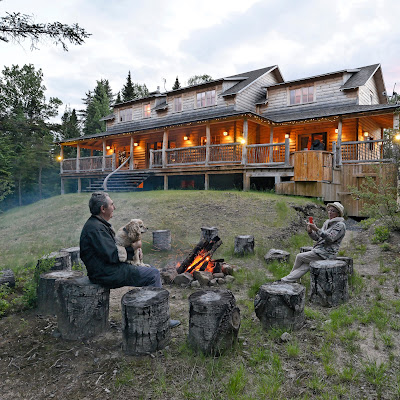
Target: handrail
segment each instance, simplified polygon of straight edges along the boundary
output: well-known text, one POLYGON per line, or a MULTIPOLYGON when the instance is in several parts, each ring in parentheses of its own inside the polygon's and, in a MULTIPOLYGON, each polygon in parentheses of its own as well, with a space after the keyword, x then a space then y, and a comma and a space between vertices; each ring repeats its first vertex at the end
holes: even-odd
POLYGON ((104 180, 103 185, 104 192, 105 191, 107 191, 107 183, 109 178, 114 174, 119 171, 122 167, 126 165, 127 162, 131 159, 132 155, 131 153, 127 158, 117 169, 113 171, 109 174, 107 176, 104 180))

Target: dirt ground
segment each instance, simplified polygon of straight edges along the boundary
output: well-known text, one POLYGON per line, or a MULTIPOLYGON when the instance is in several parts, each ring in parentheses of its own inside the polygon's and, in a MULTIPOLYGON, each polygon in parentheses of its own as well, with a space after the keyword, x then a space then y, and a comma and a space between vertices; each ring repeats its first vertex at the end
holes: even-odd
MULTIPOLYGON (((95 338, 83 341, 69 342, 57 337, 56 322, 55 317, 41 316, 34 310, 4 317, 0 321, 0 400, 33 399, 108 399, 171 398, 182 399, 199 397, 190 397, 180 390, 174 394, 165 394, 143 390, 147 385, 151 386, 156 378, 157 370, 160 362, 167 370, 177 370, 177 377, 182 377, 182 372, 180 367, 182 346, 188 334, 188 320, 189 312, 188 296, 195 290, 171 286, 165 286, 170 292, 171 318, 181 320, 182 325, 172 330, 171 344, 166 350, 144 357, 127 357, 121 350, 122 341, 120 328, 121 318, 121 297, 130 287, 111 290, 110 313, 110 327, 107 332, 95 338), (136 382, 134 386, 121 384, 121 374, 127 364, 137 366, 132 378, 136 382)), ((383 251, 378 244, 372 244, 365 231, 359 230, 356 223, 350 223, 342 247, 349 254, 354 254, 354 268, 366 284, 361 293, 353 296, 349 301, 354 305, 364 306, 368 299, 380 292, 387 301, 400 300, 395 275, 382 272, 382 263, 392 266, 399 254, 400 237, 393 233, 390 240, 391 247, 390 251, 383 251)), ((391 354, 398 359, 400 347, 399 335, 393 335, 393 344, 390 352, 384 350, 382 345, 377 346, 376 331, 370 324, 358 328, 362 338, 359 342, 361 350, 355 357, 375 360, 379 363, 388 363, 391 354)), ((301 365, 308 362, 316 363, 305 356, 296 365, 290 360, 285 364, 287 381, 302 380, 301 365)), ((318 339, 319 334, 315 330, 315 321, 308 319, 306 325, 297 336, 299 341, 310 343, 318 339)), ((342 398, 374 399, 376 395, 375 388, 367 383, 359 386, 356 394, 348 398, 346 394, 342 398)), ((237 300, 248 301, 247 288, 234 284, 232 289, 237 300)), ((289 391, 280 398, 300 398, 302 392, 289 391)), ((340 366, 341 356, 344 364, 349 361, 347 355, 338 351, 336 363, 340 366)), ((259 323, 253 312, 249 319, 255 324, 259 323)), ((243 358, 250 347, 241 346, 243 358)), ((318 311, 327 315, 327 310, 312 306, 318 311)), ((190 373, 185 373, 186 379, 190 381, 190 373)), ((321 398, 316 395, 309 398, 321 398)), ((266 273, 266 278, 273 278, 266 273)), ((391 398, 387 397, 384 393, 382 398, 391 398)))

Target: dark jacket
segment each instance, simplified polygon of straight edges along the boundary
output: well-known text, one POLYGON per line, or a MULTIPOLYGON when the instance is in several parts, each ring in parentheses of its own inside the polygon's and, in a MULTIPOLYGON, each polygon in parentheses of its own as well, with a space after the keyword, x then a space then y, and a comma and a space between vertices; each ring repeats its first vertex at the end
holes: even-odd
POLYGON ((321 141, 317 139, 313 141, 311 148, 311 150, 325 150, 325 145, 321 142, 319 142, 321 141))
MULTIPOLYGON (((115 241, 115 233, 110 223, 99 217, 92 215, 85 224, 82 230, 80 238, 80 256, 86 267, 89 278, 93 283, 97 283, 109 288, 113 288, 123 286, 123 282, 127 279, 127 274, 129 274, 129 264, 119 262, 118 250, 115 241)), ((132 259, 134 251, 131 247, 127 248, 128 259, 132 259)))

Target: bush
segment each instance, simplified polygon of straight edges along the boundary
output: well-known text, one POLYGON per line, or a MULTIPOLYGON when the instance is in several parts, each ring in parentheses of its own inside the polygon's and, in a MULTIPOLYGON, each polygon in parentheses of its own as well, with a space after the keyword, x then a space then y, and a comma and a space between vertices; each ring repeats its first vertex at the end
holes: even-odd
POLYGON ((379 227, 375 227, 374 234, 372 241, 374 243, 382 243, 388 240, 390 235, 390 231, 388 227, 384 226, 377 226, 379 227))

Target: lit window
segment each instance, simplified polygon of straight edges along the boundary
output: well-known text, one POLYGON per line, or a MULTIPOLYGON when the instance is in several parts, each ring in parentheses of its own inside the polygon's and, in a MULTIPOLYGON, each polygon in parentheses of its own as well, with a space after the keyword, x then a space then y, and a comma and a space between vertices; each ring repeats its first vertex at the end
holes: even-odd
POLYGON ((147 118, 151 116, 151 110, 150 103, 143 105, 144 114, 144 118, 147 118))
POLYGON ((179 97, 175 97, 174 100, 174 111, 177 112, 181 112, 182 110, 182 98, 180 95, 179 97))
POLYGON ((119 111, 119 120, 120 122, 131 121, 132 119, 132 109, 130 108, 126 109, 123 109, 119 111))
POLYGON ((211 90, 209 91, 201 92, 197 93, 197 98, 196 107, 199 108, 204 107, 211 106, 215 105, 216 96, 216 92, 215 90, 211 90))
POLYGON ((312 102, 314 101, 314 86, 306 86, 308 87, 304 87, 296 89, 291 89, 290 92, 290 105, 297 104, 302 104, 312 102))

